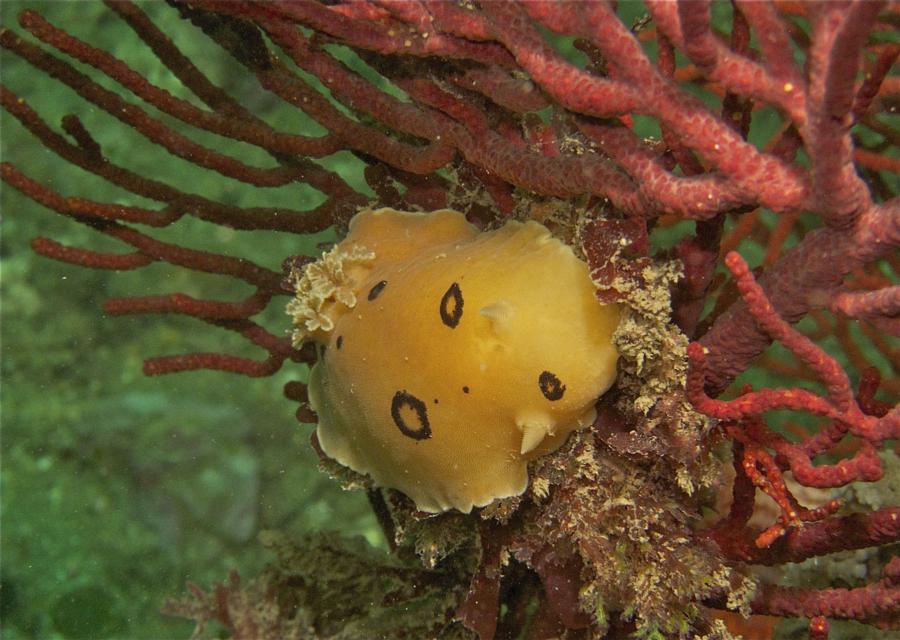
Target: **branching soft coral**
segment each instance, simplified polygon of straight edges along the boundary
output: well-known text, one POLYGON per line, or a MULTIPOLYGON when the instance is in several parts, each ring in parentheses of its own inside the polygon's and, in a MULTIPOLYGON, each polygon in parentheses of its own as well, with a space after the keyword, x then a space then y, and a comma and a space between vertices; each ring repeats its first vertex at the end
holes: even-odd
MULTIPOLYGON (((287 364, 311 365, 322 353, 292 344, 281 326, 265 329, 263 315, 301 287, 310 256, 287 256, 280 271, 263 267, 260 258, 185 248, 171 239, 172 226, 187 216, 239 231, 263 230, 306 237, 332 226, 340 236, 357 210, 375 204, 412 212, 456 208, 480 229, 497 228, 511 218, 540 220, 585 257, 600 300, 629 309, 616 338, 622 357, 617 385, 597 404, 598 419, 555 454, 533 462, 528 491, 473 514, 424 517, 403 497, 360 478, 402 569, 306 540, 346 569, 328 588, 336 595, 384 570, 396 581, 383 611, 424 598, 430 618, 378 619, 379 634, 498 637, 723 637, 728 633, 705 607, 808 617, 813 637, 827 638, 830 618, 849 618, 886 628, 898 624, 897 562, 855 589, 758 587, 749 564, 777 565, 838 551, 891 544, 900 538, 900 507, 886 504, 871 512, 843 513, 837 501, 804 508, 790 485, 824 488, 867 486, 883 474, 883 454, 900 433, 900 412, 887 400, 897 393, 900 216, 897 192, 897 47, 882 36, 898 27, 898 4, 875 0, 817 3, 648 0, 641 16, 633 3, 385 0, 318 2, 310 0, 169 0, 189 35, 219 46, 233 76, 254 86, 254 100, 239 100, 217 85, 136 4, 123 0, 105 2, 147 47, 153 64, 179 80, 186 96, 164 90, 132 66, 30 10, 18 19, 31 40, 3 28, 0 47, 68 88, 161 154, 192 163, 235 189, 314 188, 324 199, 313 209, 232 205, 228 193, 195 193, 125 167, 73 113, 55 130, 32 106, 41 91, 2 88, 2 107, 68 170, 84 170, 125 190, 123 202, 65 196, 8 161, 0 165, 3 182, 35 202, 126 246, 125 253, 70 246, 42 236, 31 244, 39 255, 89 268, 136 271, 156 263, 229 278, 252 289, 238 302, 178 293, 113 298, 104 305, 109 314, 180 314, 238 334, 264 351, 260 360, 223 353, 189 353, 146 360, 146 374, 208 369, 270 377, 287 364), (713 525, 696 525, 723 468, 715 449, 723 441, 731 445, 735 477, 730 513, 713 525), (316 136, 276 128, 251 106, 261 96, 324 131, 316 136), (787 376, 787 387, 748 389, 729 400, 718 396, 747 371, 787 376), (767 413, 780 408, 813 415, 821 426, 794 434, 774 426, 767 413), (779 519, 762 532, 748 527, 758 489, 776 501, 779 519), (346 152, 365 167, 353 177, 326 168, 336 152, 346 152), (216 146, 215 138, 261 150, 262 164, 216 146), (799 365, 765 352, 774 340, 795 356, 799 365), (824 395, 803 388, 809 379, 825 385, 824 395), (818 345, 829 339, 840 355, 818 345)), ((267 630, 338 637, 341 631, 305 582, 314 571, 283 552, 280 564, 255 582, 235 580, 174 610, 202 621, 217 620, 237 637, 254 635, 258 605, 265 608, 267 630)), ((305 381, 293 380, 284 389, 302 421, 313 422, 305 381)), ((354 623, 370 624, 362 608, 352 612, 354 623)), ((304 310, 315 325, 319 307, 304 310)))

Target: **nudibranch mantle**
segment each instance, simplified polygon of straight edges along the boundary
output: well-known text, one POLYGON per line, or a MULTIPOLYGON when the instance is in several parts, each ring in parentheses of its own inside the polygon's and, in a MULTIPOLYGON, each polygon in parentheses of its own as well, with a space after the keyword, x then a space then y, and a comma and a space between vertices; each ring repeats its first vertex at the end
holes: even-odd
POLYGON ((570 432, 593 422, 595 401, 614 383, 618 355, 611 341, 621 315, 617 306, 598 303, 586 264, 539 223, 510 221, 497 230, 481 233, 456 211, 442 210, 424 214, 383 209, 362 211, 351 220, 348 236, 320 259, 293 273, 296 296, 287 308, 294 320, 294 343, 317 342, 320 356, 309 375, 309 403, 318 415, 317 438, 325 454, 353 470, 369 475, 376 485, 402 490, 422 511, 437 512, 454 508, 463 511, 524 492, 528 483, 527 462, 559 447, 570 432))

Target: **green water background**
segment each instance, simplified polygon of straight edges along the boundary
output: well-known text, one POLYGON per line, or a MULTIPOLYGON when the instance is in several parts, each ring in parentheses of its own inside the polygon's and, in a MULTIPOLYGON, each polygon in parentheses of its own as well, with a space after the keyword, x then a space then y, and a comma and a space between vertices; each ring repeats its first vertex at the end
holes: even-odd
MULTIPOLYGON (((72 246, 119 252, 129 249, 35 204, 4 184, 2 191, 2 548, 2 638, 185 638, 193 625, 157 613, 165 597, 182 594, 189 580, 207 588, 234 569, 252 577, 270 557, 255 540, 259 529, 274 528, 295 532, 331 529, 384 544, 363 494, 344 492, 317 468, 317 459, 307 443, 313 426, 297 424, 294 404, 282 396, 286 381, 305 378, 306 367, 289 363, 273 377, 259 379, 208 371, 147 378, 140 372, 144 357, 213 350, 262 359, 266 355, 232 334, 195 320, 173 316, 103 317, 102 304, 107 297, 183 292, 199 297, 238 300, 252 291, 234 280, 155 264, 135 272, 115 273, 74 267, 36 256, 29 248, 29 239, 40 234, 72 246)), ((182 189, 235 205, 313 208, 325 198, 305 185, 263 190, 235 182, 168 155, 107 114, 84 102, 73 92, 4 51, 2 59, 3 83, 30 103, 55 130, 63 114, 78 114, 112 161, 182 189)), ((188 94, 122 21, 99 2, 4 2, 0 4, 3 25, 20 31, 15 17, 23 7, 36 7, 47 19, 127 61, 154 82, 185 98, 188 94)), ((140 4, 213 79, 281 129, 323 133, 321 129, 259 90, 248 90, 245 77, 220 49, 160 1, 140 4)), ((4 112, 0 121, 2 159, 63 194, 107 202, 157 206, 63 163, 4 112)), ((241 233, 186 218, 155 236, 191 247, 248 257, 276 271, 285 255, 317 253, 329 234, 309 238, 262 232, 241 233)), ((273 160, 257 149, 173 125, 206 144, 260 166, 273 166, 273 160)), ((263 315, 270 330, 281 336, 290 326, 281 298, 263 315)), ((348 153, 329 160, 362 187, 358 164, 348 153)), ((116 84, 101 78, 102 85, 116 91, 116 84)))
MULTIPOLYGON (((270 557, 255 540, 260 529, 273 528, 294 532, 329 529, 384 544, 363 494, 343 492, 319 470, 307 442, 312 428, 293 419, 296 406, 281 395, 285 381, 305 378, 305 367, 289 364, 271 378, 252 379, 216 371, 147 378, 140 372, 144 357, 199 351, 220 351, 257 358, 264 355, 233 335, 195 320, 173 316, 104 317, 101 304, 107 297, 182 292, 199 297, 238 300, 251 291, 233 280, 155 264, 135 272, 115 273, 83 269, 41 258, 27 247, 32 236, 44 235, 73 246, 120 252, 127 249, 34 203, 4 185, 0 189, 2 213, 2 381, 0 405, 2 421, 0 613, 3 638, 185 638, 193 625, 158 613, 164 598, 183 593, 188 580, 207 588, 235 569, 252 577, 270 557)), ((325 197, 304 185, 258 190, 170 156, 122 124, 5 51, 0 62, 3 83, 30 102, 56 130, 63 114, 78 114, 112 161, 182 189, 235 205, 313 208, 325 197)), ((49 20, 126 61, 148 79, 182 97, 191 98, 126 25, 99 2, 12 2, 0 2, 2 26, 17 29, 16 16, 23 8, 36 8, 49 20)), ((265 92, 210 41, 162 2, 139 4, 211 78, 278 129, 315 135, 325 130, 265 92)), ((0 116, 2 158, 62 194, 107 202, 155 206, 59 160, 4 112, 0 116)), ((330 234, 309 238, 261 232, 237 232, 185 218, 154 236, 186 246, 248 257, 276 271, 285 255, 317 253, 330 234)), ((147 107, 148 112, 204 144, 258 166, 273 166, 272 159, 256 148, 195 131, 147 107)), ((361 176, 362 164, 347 152, 322 162, 343 174, 359 191, 372 195, 361 176)), ((780 123, 776 113, 755 113, 751 139, 766 140, 780 123)), ((657 246, 670 246, 694 227, 690 221, 653 234, 657 246)), ((263 316, 270 330, 281 334, 289 325, 278 300, 263 316)), ((759 264, 764 249, 749 241, 740 248, 751 264, 759 264)), ((636 118, 641 135, 659 135, 654 120, 636 118)), ((784 381, 756 373, 741 379, 765 386, 784 381)), ((554 43, 574 61, 582 55, 561 37, 554 43)), ((620 10, 636 17, 644 10, 639 3, 622 3, 620 10)), ((103 85, 122 94, 116 83, 90 72, 103 85)), ((717 7, 717 21, 728 21, 717 7)))

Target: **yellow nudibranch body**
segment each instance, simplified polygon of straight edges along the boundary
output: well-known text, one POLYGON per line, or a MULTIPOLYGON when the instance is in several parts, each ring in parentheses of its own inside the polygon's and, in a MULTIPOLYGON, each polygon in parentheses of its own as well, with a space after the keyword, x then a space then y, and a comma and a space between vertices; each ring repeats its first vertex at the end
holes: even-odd
POLYGON ((353 470, 369 475, 376 485, 401 490, 423 511, 436 512, 453 508, 463 511, 524 492, 528 484, 527 462, 558 448, 570 432, 593 422, 595 401, 615 380, 617 355, 611 339, 620 315, 618 307, 599 303, 585 263, 537 222, 508 222, 497 230, 481 233, 456 211, 442 210, 424 214, 383 209, 362 211, 352 219, 348 236, 319 260, 294 274, 296 296, 287 309, 294 318, 296 346, 310 339, 322 346, 309 379, 309 402, 320 418, 316 435, 325 454, 353 470))

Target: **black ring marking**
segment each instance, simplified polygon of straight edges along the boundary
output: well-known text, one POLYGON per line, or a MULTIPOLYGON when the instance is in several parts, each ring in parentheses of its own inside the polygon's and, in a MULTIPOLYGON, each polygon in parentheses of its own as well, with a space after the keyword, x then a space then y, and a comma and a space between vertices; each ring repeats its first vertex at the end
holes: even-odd
POLYGON ((464 300, 458 283, 454 282, 448 289, 443 296, 441 300, 439 309, 441 318, 444 324, 451 328, 455 328, 459 323, 463 314, 464 300))
POLYGON ((415 440, 423 440, 431 437, 431 433, 430 424, 427 415, 427 409, 425 403, 404 390, 396 392, 393 398, 391 406, 391 415, 395 423, 403 434, 415 440), (401 413, 401 409, 404 405, 415 411, 419 425, 419 429, 411 429, 405 422, 401 413))
POLYGON ((343 336, 338 336, 336 339, 336 347, 339 351, 342 347, 343 343, 343 336))
POLYGON ((470 388, 468 386, 464 386, 463 385, 462 390, 465 394, 468 394, 470 392, 470 388))
POLYGON ((562 398, 567 387, 562 384, 558 377, 554 374, 548 371, 543 371, 540 375, 538 381, 539 387, 544 397, 551 401, 555 401, 562 398))
POLYGON ((372 301, 376 299, 387 285, 387 280, 382 280, 374 285, 369 291, 367 297, 368 301, 372 301))

